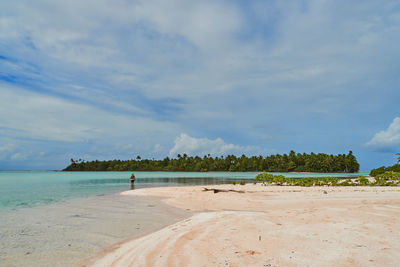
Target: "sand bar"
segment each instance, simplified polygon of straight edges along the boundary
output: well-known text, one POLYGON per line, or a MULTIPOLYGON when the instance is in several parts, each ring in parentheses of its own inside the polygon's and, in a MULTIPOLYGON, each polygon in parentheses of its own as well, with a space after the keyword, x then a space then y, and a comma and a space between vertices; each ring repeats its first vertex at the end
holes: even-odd
POLYGON ((240 190, 246 193, 227 192, 215 193, 201 190, 205 186, 152 188, 123 192, 121 195, 161 197, 163 202, 171 206, 196 213, 192 216, 145 236, 119 243, 96 255, 79 263, 78 266, 398 266, 400 259, 400 187, 291 187, 265 186, 249 184, 244 186, 222 185, 209 187, 227 190, 240 190))
POLYGON ((162 203, 159 198, 123 196, 118 193, 81 199, 69 200, 58 203, 40 206, 16 211, 4 212, 0 213, 0 265, 9 267, 16 266, 72 266, 82 259, 90 256, 119 241, 133 238, 148 234, 190 216, 190 213, 162 203))

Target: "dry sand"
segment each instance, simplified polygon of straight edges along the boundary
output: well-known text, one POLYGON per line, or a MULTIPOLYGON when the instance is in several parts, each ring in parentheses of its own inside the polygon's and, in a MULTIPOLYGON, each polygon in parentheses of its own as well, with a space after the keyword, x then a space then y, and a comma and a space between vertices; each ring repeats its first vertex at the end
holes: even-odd
POLYGON ((93 266, 400 266, 400 188, 392 187, 289 187, 265 186, 248 184, 244 186, 223 185, 207 187, 223 189, 242 190, 246 193, 226 192, 214 193, 210 191, 204 192, 202 186, 171 188, 172 187, 142 189, 121 193, 125 195, 161 197, 167 205, 195 212, 193 216, 145 236, 116 244, 99 254, 78 264, 82 266, 88 265, 93 266))

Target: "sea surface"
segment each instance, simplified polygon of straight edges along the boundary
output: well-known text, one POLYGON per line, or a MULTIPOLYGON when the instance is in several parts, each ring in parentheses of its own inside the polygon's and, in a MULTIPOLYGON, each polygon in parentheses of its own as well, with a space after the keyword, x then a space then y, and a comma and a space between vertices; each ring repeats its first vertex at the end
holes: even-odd
MULTIPOLYGON (((101 196, 118 192, 132 189, 129 182, 130 172, 70 172, 48 171, 0 171, 0 212, 14 210, 59 202, 70 199, 85 198, 95 196, 101 196)), ((205 185, 227 183, 231 183, 234 181, 243 181, 252 182, 258 173, 254 172, 154 172, 135 172, 136 180, 135 185, 135 189, 148 187, 173 186, 196 185, 205 185)), ((282 174, 288 177, 298 178, 311 177, 353 177, 359 175, 367 175, 365 172, 353 174, 333 173, 273 173, 276 174, 282 174)))

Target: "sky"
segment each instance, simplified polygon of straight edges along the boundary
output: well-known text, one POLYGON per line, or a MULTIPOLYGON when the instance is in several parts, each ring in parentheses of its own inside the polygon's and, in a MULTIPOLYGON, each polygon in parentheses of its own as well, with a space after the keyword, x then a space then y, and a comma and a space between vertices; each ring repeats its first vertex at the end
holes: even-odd
POLYGON ((0 1, 0 170, 61 169, 68 165, 71 158, 88 160, 127 159, 140 157, 158 159, 184 153, 191 155, 268 155, 290 151, 341 154, 352 150, 364 171, 384 165, 393 165, 397 160, 395 153, 400 152, 400 1, 365 0, 361 1, 323 0, 282 1, 160 0, 92 0, 81 0, 0 1))

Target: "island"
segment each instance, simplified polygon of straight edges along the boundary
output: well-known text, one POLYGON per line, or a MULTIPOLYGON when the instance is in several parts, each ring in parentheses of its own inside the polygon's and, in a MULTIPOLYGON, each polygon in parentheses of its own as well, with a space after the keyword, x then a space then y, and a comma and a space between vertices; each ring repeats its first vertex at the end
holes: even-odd
POLYGON ((208 154, 203 157, 183 155, 178 154, 176 158, 172 158, 166 157, 162 160, 148 159, 143 159, 139 156, 134 159, 127 160, 87 161, 80 159, 76 160, 72 159, 70 165, 66 167, 63 171, 174 171, 197 172, 218 171, 241 172, 247 172, 251 171, 260 172, 292 172, 353 173, 359 171, 359 163, 351 150, 346 154, 340 154, 336 155, 321 153, 297 153, 293 150, 288 154, 279 154, 267 156, 256 156, 248 157, 245 155, 238 157, 234 155, 212 157, 208 154))

